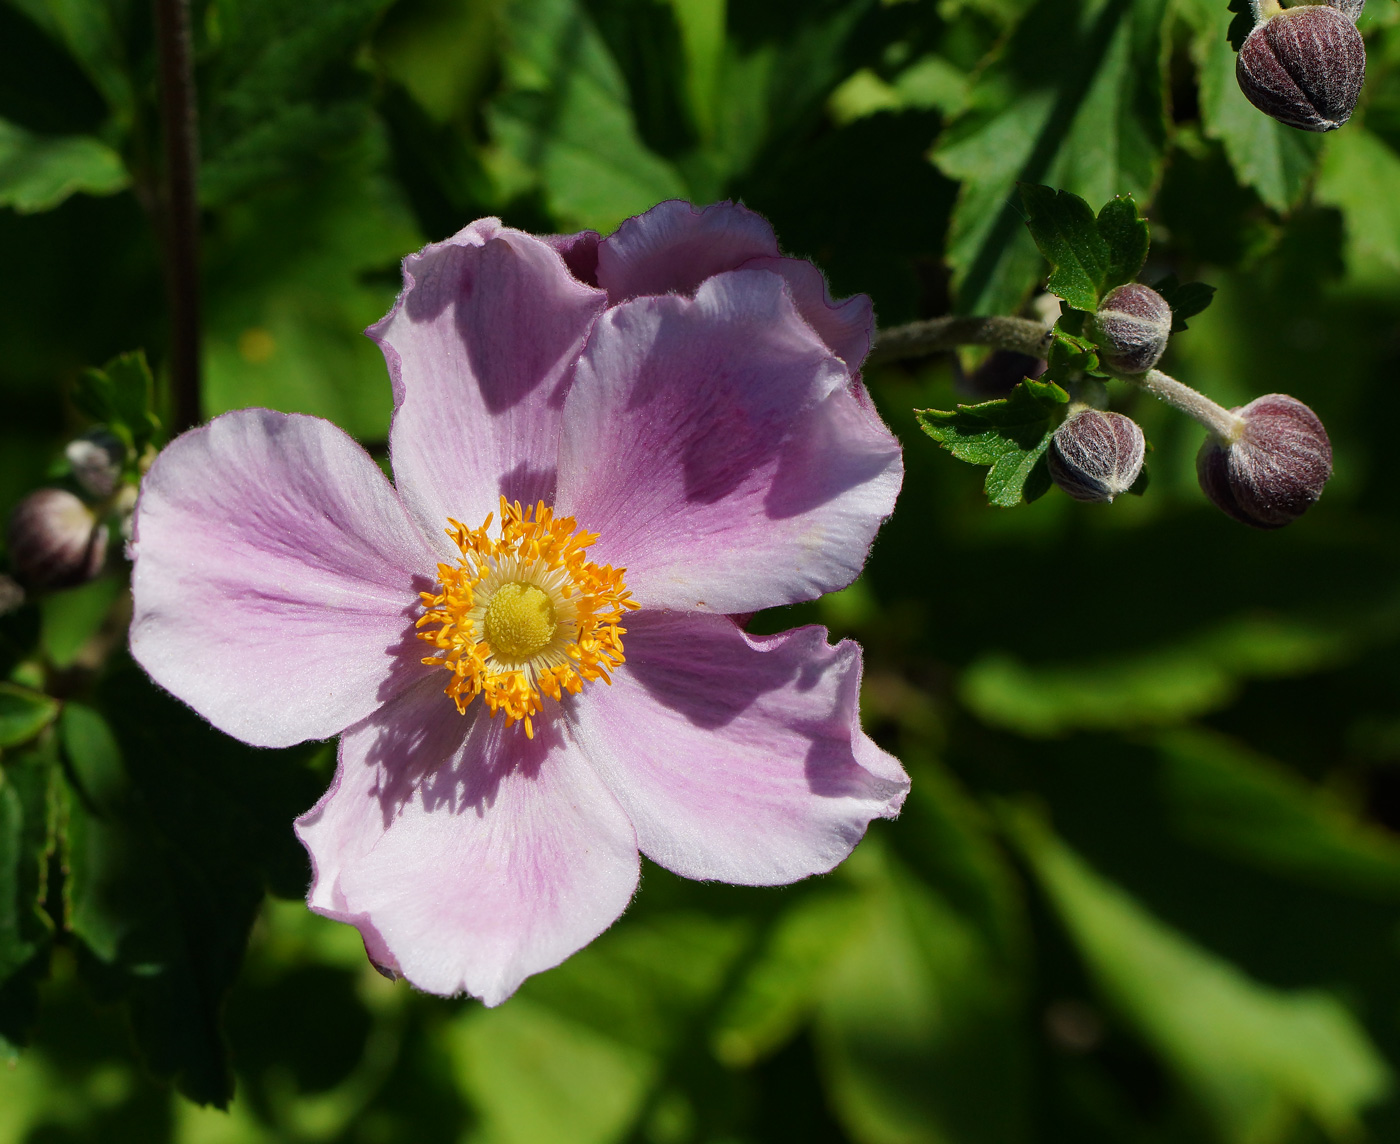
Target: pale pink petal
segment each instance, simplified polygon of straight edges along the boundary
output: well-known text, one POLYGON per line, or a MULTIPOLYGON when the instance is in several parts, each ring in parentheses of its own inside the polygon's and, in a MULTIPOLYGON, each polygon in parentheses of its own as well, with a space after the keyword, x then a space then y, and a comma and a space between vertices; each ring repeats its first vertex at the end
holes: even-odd
POLYGON ((818 596, 849 584, 859 572, 880 522, 891 512, 903 473, 898 442, 852 392, 848 372, 797 313, 781 276, 744 269, 710 278, 694 297, 641 298, 612 309, 595 326, 568 399, 560 452, 559 510, 600 536, 589 558, 627 568, 627 585, 644 605, 737 614, 818 596))
POLYGON ((142 483, 134 534, 132 653, 155 680, 224 731, 254 745, 277 746, 333 735, 367 715, 425 669, 412 631, 420 590, 430 586, 437 565, 432 551, 375 462, 342 429, 317 418, 253 409, 230 413, 178 438, 162 451, 142 483))
POLYGON ((574 233, 541 236, 543 240, 558 252, 575 278, 589 286, 598 287, 597 274, 601 236, 595 231, 588 230, 574 233))
POLYGON ((597 281, 607 292, 610 305, 635 297, 673 293, 689 294, 712 275, 737 268, 750 258, 780 254, 772 226, 760 215, 734 202, 721 202, 699 209, 682 200, 668 200, 622 223, 616 232, 603 240, 598 251, 597 281))
POLYGON ((527 976, 552 967, 602 933, 625 908, 636 888, 640 868, 634 832, 621 807, 570 740, 563 719, 536 721, 534 740, 475 704, 462 716, 431 679, 343 735, 336 786, 296 825, 317 869, 309 901, 315 911, 359 926, 371 957, 426 991, 446 995, 467 991, 493 1006, 506 999, 527 976))
POLYGON ((629 617, 625 665, 615 673, 611 686, 590 685, 570 711, 580 743, 632 820, 643 854, 682 876, 744 884, 782 884, 831 869, 850 853, 872 818, 896 815, 909 785, 898 762, 875 746, 859 727, 860 649, 849 640, 829 647, 824 629, 809 626, 768 638, 749 637, 728 618, 641 611, 629 617))
POLYGON ((527 503, 553 500, 560 413, 574 364, 590 325, 605 305, 605 294, 578 281, 550 243, 487 219, 404 260, 404 289, 391 312, 367 332, 382 348, 393 383, 395 411, 391 432, 393 468, 400 493, 427 533, 438 543, 450 517, 475 528, 497 507, 500 494, 527 503))
POLYGON ((751 259, 743 264, 743 269, 765 269, 780 274, 787 282, 798 311, 832 351, 845 362, 852 371, 857 370, 870 350, 874 323, 872 304, 869 296, 861 294, 836 302, 832 300, 824 276, 813 264, 805 260, 787 257, 763 257, 751 259))

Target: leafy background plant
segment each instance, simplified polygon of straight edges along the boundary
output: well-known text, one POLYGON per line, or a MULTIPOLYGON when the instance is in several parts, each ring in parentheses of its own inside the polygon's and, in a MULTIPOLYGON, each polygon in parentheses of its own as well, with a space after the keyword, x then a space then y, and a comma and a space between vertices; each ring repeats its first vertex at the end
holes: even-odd
MULTIPOLYGON (((0 1051, 0 1142, 598 1141, 1109 1142, 1276 1144, 1400 1137, 1400 599, 1393 443, 1400 410, 1400 26, 1388 0, 1368 4, 1369 79, 1357 117, 1325 139, 1287 130, 1253 111, 1236 89, 1221 0, 775 0, 726 6, 723 0, 210 0, 195 5, 206 289, 205 414, 255 403, 330 416, 382 452, 390 400, 381 360, 359 331, 389 306, 401 255, 488 212, 535 231, 610 227, 662 197, 739 197, 771 218, 788 250, 817 260, 837 293, 870 292, 882 325, 955 311, 1011 314, 1029 302, 1047 273, 1017 211, 1016 183, 1053 184, 1097 204, 1130 192, 1153 224, 1148 274, 1217 285, 1215 304, 1174 339, 1165 367, 1228 406, 1270 390, 1295 394, 1319 412, 1336 446, 1337 476, 1305 521, 1272 535, 1237 527, 1204 502, 1192 473, 1200 430, 1143 398, 1130 408, 1152 441, 1150 495, 1087 508, 1054 491, 1014 513, 986 507, 980 472, 951 462, 919 429, 912 411, 966 403, 972 357, 868 369, 865 379, 906 448, 906 489, 861 581, 836 597, 754 621, 771 630, 814 619, 866 644, 866 724, 914 775, 911 801, 834 875, 777 891, 685 883, 649 865, 638 900, 614 930, 497 1010, 425 997, 376 976, 351 929, 310 916, 299 902, 309 872, 289 825, 327 782, 331 750, 253 751, 219 735, 149 684, 121 651, 122 572, 0 616, 0 1051)), ((168 338, 152 209, 158 150, 151 12, 138 0, 3 0, 0 35, 0 504, 54 478, 64 442, 83 429, 82 371, 140 345, 161 371, 168 338)))

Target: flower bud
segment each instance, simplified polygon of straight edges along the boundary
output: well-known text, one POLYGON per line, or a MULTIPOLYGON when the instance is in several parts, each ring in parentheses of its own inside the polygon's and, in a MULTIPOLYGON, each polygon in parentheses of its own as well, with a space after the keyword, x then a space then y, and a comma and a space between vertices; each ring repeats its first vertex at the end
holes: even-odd
POLYGON ((1130 374, 1141 374, 1151 369, 1161 357, 1171 334, 1172 314, 1169 304, 1159 293, 1144 285, 1134 283, 1116 287, 1106 296, 1089 322, 1089 335, 1100 347, 1100 359, 1110 370, 1130 374))
POLYGON ((1342 13, 1354 24, 1358 21, 1364 10, 1365 0, 1324 0, 1325 5, 1342 13))
POLYGON ((1364 78, 1366 60, 1364 43, 1354 24, 1346 0, 1336 8, 1314 3, 1283 10, 1251 30, 1237 57, 1236 75, 1241 90, 1254 106, 1284 124, 1311 131, 1324 132, 1338 128, 1349 119, 1357 101, 1364 78))
POLYGON ((1208 438, 1197 457, 1198 480, 1207 497, 1232 518, 1260 529, 1280 528, 1298 518, 1318 499, 1333 469, 1330 443, 1323 424, 1307 406, 1290 396, 1270 393, 1232 411, 1245 420, 1239 439, 1228 444, 1214 437, 1208 438))
POLYGON ((65 453, 75 478, 84 490, 98 497, 108 497, 114 490, 121 473, 122 462, 125 458, 125 447, 113 436, 100 430, 74 440, 67 445, 65 453))
POLYGON ((14 572, 20 581, 36 588, 70 587, 91 580, 100 572, 105 561, 108 535, 105 525, 99 525, 93 513, 76 495, 61 489, 45 488, 30 494, 19 503, 10 517, 8 531, 8 549, 14 572))
POLYGON ((1106 413, 1086 408, 1070 416, 1056 430, 1047 453, 1049 471, 1056 484, 1075 499, 1090 502, 1111 502, 1134 484, 1143 468, 1145 441, 1141 428, 1129 418, 1119 413, 1106 413))

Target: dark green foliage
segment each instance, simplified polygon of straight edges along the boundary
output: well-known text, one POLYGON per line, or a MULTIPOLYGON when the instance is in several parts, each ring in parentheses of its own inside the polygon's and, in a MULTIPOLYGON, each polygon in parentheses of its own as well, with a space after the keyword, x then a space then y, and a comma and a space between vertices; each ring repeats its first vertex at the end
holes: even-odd
MULTIPOLYGON (((306 912, 307 861, 290 828, 331 781, 333 745, 260 752, 230 741, 149 683, 124 653, 125 568, 0 614, 0 1056, 0 1144, 458 1141, 801 1144, 1355 1144, 1400 1139, 1400 987, 1394 940, 1400 920, 1400 644, 1392 429, 1400 415, 1400 72, 1375 66, 1364 119, 1319 142, 1263 119, 1238 96, 1229 41, 1250 19, 1224 0, 985 0, 976 4, 675 0, 212 0, 194 5, 203 157, 206 413, 253 403, 332 416, 382 453, 390 402, 382 359, 360 332, 393 302, 400 256, 489 212, 540 232, 612 225, 663 196, 739 197, 771 218, 786 250, 821 264, 837 297, 868 291, 883 325, 954 312, 1015 314, 1044 285, 1065 300, 1045 376, 978 405, 947 357, 864 370, 877 405, 906 445, 904 491, 862 578, 844 593, 753 619, 756 632, 818 621, 865 647, 864 724, 911 772, 910 800, 832 875, 778 890, 688 883, 648 864, 630 913, 596 942, 495 1009, 419 995, 369 968, 357 932, 306 912), (1151 495, 1096 507, 1045 496, 1044 446, 1069 400, 1093 398, 1097 358, 1082 324, 1106 291, 1141 276, 1169 300, 1175 334, 1163 366, 1229 406, 1276 389, 1315 407, 1337 447, 1338 476, 1309 517, 1279 535, 1254 535, 1211 510, 1191 475, 1200 432, 1143 395, 1110 394, 1155 444, 1151 495)), ((168 341, 156 225, 160 163, 149 5, 121 0, 5 0, 0 22, 0 506, 63 476, 63 444, 101 423, 139 455, 159 438, 168 341)), ((1372 60, 1395 59, 1400 33, 1371 20, 1372 60)))

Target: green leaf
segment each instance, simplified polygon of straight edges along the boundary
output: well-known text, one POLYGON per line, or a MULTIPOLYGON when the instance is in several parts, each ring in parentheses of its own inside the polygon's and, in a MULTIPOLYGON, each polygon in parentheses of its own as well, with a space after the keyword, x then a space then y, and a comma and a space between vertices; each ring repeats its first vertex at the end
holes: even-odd
POLYGON ((47 594, 40 601, 41 622, 40 647, 53 666, 63 670, 72 666, 85 646, 98 633, 123 585, 117 575, 106 575, 79 587, 47 594))
POLYGON ((114 813, 119 810, 126 793, 128 782, 119 746, 109 725, 98 711, 82 703, 70 701, 64 705, 59 721, 60 740, 73 778, 85 801, 100 813, 114 813))
POLYGON ((686 187, 672 166, 647 148, 639 137, 625 81, 583 6, 574 0, 509 0, 505 7, 504 90, 490 105, 487 118, 505 156, 527 180, 538 182, 550 212, 563 227, 611 231, 628 216, 642 212, 663 199, 685 197, 686 187))
POLYGON ((130 180, 120 156, 97 139, 86 136, 47 137, 34 134, 0 118, 0 207, 10 207, 23 214, 47 211, 57 206, 75 193, 109 195, 125 189, 130 180))
POLYGON ((1365 821, 1334 792, 1312 785, 1287 768, 1227 738, 1194 729, 1183 729, 1159 737, 1165 795, 1179 829, 1190 839, 1255 866, 1308 883, 1387 901, 1400 900, 1400 842, 1393 833, 1365 821))
POLYGON ((46 897, 49 859, 55 844, 55 772, 51 746, 41 747, 7 755, 0 769, 0 1053, 23 1042, 35 1012, 35 974, 31 971, 52 937, 53 925, 42 905, 46 897))
POLYGON ((121 22, 121 5, 105 0, 7 0, 10 4, 21 11, 68 51, 105 99, 117 124, 128 128, 135 117, 136 102, 121 22))
POLYGON ((107 426, 132 452, 134 459, 159 432, 160 423, 155 411, 154 380, 142 349, 114 356, 100 369, 88 369, 81 374, 74 395, 75 403, 88 415, 107 426))
POLYGON ((829 1098, 852 1138, 869 1144, 903 1144, 908 1141, 957 1141, 969 1144, 1005 1144, 1026 1139, 1024 1048, 1022 1042, 1018 979, 1007 971, 988 935, 944 898, 867 840, 852 862, 861 865, 861 915, 826 977, 816 1020, 817 1043, 827 1072, 829 1098))
POLYGON ((781 914, 719 1014, 711 1036, 715 1055, 729 1067, 747 1067, 785 1045, 808 1020, 822 994, 830 969, 867 915, 858 898, 851 892, 813 894, 781 914))
POLYGON ((12 748, 27 742, 56 719, 60 706, 58 701, 39 692, 7 682, 0 682, 0 748, 12 748))
POLYGON ((970 406, 960 405, 956 411, 920 410, 915 413, 923 430, 959 459, 973 464, 989 466, 985 487, 990 503, 1004 508, 1035 499, 1049 487, 1048 474, 1043 474, 1043 456, 1053 433, 1051 418, 1058 406, 1068 402, 1068 394, 1055 383, 1026 379, 1006 398, 970 406))
POLYGON ((1067 191, 1057 191, 1049 187, 1023 184, 1019 190, 1028 214, 1027 225, 1038 248, 1053 268, 1046 289, 1077 309, 1090 312, 1097 309, 1101 288, 1110 262, 1110 248, 1098 227, 1092 210, 1085 200, 1067 191))
POLYGON ((1229 24, 1226 37, 1233 51, 1239 53, 1245 40, 1254 27, 1256 22, 1253 3, 1249 0, 1229 0, 1227 10, 1235 14, 1229 24))
POLYGON ((1332 995, 1319 991, 1278 990, 1261 984, 1160 921, 1127 893, 1091 869, 1032 813, 1014 810, 1007 815, 1008 827, 1086 963, 1106 1001, 1152 1045, 1213 1120, 1227 1144, 1290 1139, 1300 1120, 1307 1119, 1335 1137, 1360 1132, 1360 1114, 1387 1092, 1390 1071, 1355 1017, 1332 995))
POLYGON ((1190 49, 1198 70, 1201 117, 1206 137, 1220 140, 1239 182, 1254 189, 1267 205, 1278 211, 1288 211, 1300 200, 1312 177, 1322 145, 1322 137, 1280 124, 1251 105, 1240 91, 1235 76, 1235 55, 1227 38, 1233 26, 1231 12, 1217 0, 1182 0, 1180 11, 1194 31, 1190 49))
POLYGON ((1172 333, 1180 333, 1188 328, 1188 319, 1197 315, 1209 307, 1217 288, 1202 282, 1179 283, 1176 274, 1170 274, 1152 287, 1167 301, 1172 311, 1172 333))
POLYGON ((1315 202, 1336 207, 1342 212, 1346 234, 1346 263, 1352 279, 1388 281, 1400 268, 1400 199, 1394 192, 1400 184, 1400 155, 1379 136, 1357 123, 1344 132, 1331 133, 1326 141, 1314 195, 1315 202))
POLYGON ((1099 284, 1100 296, 1120 285, 1135 281, 1146 260, 1150 245, 1150 227, 1142 217, 1131 194, 1113 198, 1101 208, 1096 220, 1096 225, 1108 248, 1108 264, 1099 284))
POLYGON ((1111 658, 1029 665, 1007 654, 987 653, 973 662, 960 680, 959 697, 982 721, 1032 737, 1053 737, 1075 730, 1108 730, 1170 725, 1227 706, 1246 679, 1302 676, 1345 660, 1366 643, 1359 632, 1345 630, 1335 623, 1283 618, 1243 617, 1173 643, 1111 658))
POLYGON ((950 225, 948 248, 960 312, 1015 313, 1041 272, 1032 237, 1022 228, 1014 196, 1016 183, 1052 184, 1100 204, 1124 192, 1147 202, 1161 173, 1167 133, 1164 97, 1164 0, 1039 0, 1009 39, 997 58, 979 72, 965 112, 951 123, 933 151, 933 161, 946 175, 962 183, 950 225))

